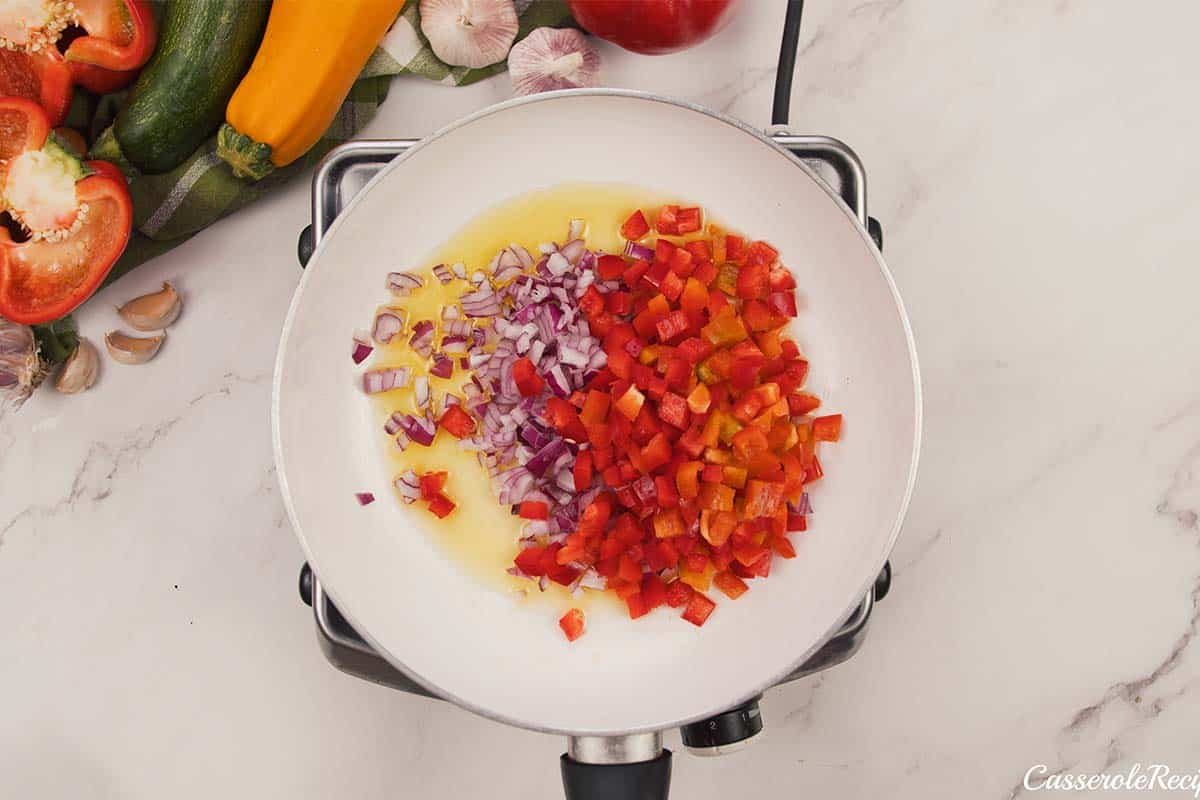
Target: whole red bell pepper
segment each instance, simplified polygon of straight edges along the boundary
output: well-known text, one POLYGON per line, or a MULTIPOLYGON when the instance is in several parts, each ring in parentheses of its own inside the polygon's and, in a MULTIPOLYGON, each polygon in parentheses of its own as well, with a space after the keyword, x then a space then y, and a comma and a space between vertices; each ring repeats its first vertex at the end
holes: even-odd
POLYGON ((73 78, 70 67, 56 48, 49 47, 33 52, 0 48, 0 96, 20 97, 39 103, 47 113, 51 125, 58 125, 65 117, 71 102, 73 78))
POLYGON ((95 291, 126 247, 132 228, 132 201, 124 178, 116 167, 104 161, 82 161, 51 133, 49 117, 39 104, 24 98, 0 97, 0 203, 0 208, 14 225, 0 228, 0 316, 21 324, 36 324, 54 320, 71 312, 95 291), (10 227, 21 229, 16 240, 10 227))
POLYGON ((59 50, 59 40, 68 28, 80 28, 84 34, 71 39, 61 54, 74 83, 98 93, 110 92, 129 84, 153 53, 157 36, 155 20, 148 0, 46 0, 42 3, 28 4, 29 11, 7 13, 0 21, 0 49, 52 58, 59 50))

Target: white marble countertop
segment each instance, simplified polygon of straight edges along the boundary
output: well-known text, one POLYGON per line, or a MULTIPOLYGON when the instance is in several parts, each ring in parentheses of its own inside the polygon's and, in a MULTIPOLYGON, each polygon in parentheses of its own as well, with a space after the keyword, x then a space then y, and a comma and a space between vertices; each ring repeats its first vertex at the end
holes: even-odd
MULTIPOLYGON (((1164 762, 1180 773, 1200 769, 1200 531, 1200 332, 1196 178, 1200 115, 1195 103, 1200 6, 1176 0, 1144 15, 1119 2, 949 3, 930 0, 808 3, 792 106, 792 130, 841 137, 859 152, 870 174, 869 210, 885 224, 885 250, 915 326, 924 375, 926 430, 921 473, 906 527, 892 558, 896 577, 862 651, 843 666, 767 693, 765 740, 724 759, 675 758, 676 797, 1012 798, 1031 765, 1089 773, 1164 762)), ((448 705, 380 688, 338 673, 324 661, 295 587, 302 558, 279 503, 268 433, 269 378, 279 330, 298 274, 294 240, 308 218, 306 182, 300 181, 146 266, 91 301, 78 320, 94 342, 115 325, 114 304, 169 278, 186 293, 186 310, 159 359, 138 369, 107 365, 96 389, 71 399, 46 390, 0 425, 0 795, 17 798, 384 797, 556 797, 561 739, 502 727, 448 705)), ((754 0, 720 37, 683 55, 647 59, 604 46, 603 82, 680 96, 766 125, 784 4, 754 0)), ((510 94, 505 76, 460 90, 400 79, 367 136, 417 136, 510 94)))

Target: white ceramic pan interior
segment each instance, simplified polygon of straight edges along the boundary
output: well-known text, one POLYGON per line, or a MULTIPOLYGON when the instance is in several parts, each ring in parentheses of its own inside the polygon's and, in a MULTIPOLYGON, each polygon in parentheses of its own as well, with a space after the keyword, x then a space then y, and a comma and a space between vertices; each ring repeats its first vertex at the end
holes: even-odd
POLYGON ((747 698, 786 674, 815 650, 842 622, 880 571, 899 529, 914 478, 920 425, 919 383, 910 330, 893 282, 868 235, 824 184, 790 155, 736 121, 693 107, 635 93, 601 91, 544 95, 496 106, 438 133, 385 169, 342 213, 310 261, 294 299, 282 338, 275 379, 273 419, 278 472, 290 518, 310 562, 341 612, 391 663, 431 690, 477 712, 520 726, 557 732, 601 734, 663 728, 698 718, 747 698), (381 471, 379 432, 349 356, 349 338, 381 299, 382 275, 401 266, 415 266, 473 216, 508 198, 561 183, 589 181, 642 185, 699 203, 728 226, 774 243, 798 278, 802 312, 794 333, 813 362, 808 385, 846 418, 844 441, 823 451, 826 476, 811 492, 816 510, 810 532, 795 537, 798 558, 774 563, 771 577, 736 602, 723 601, 701 630, 663 611, 632 623, 618 614, 596 615, 582 639, 568 644, 545 611, 527 611, 459 569, 389 492, 365 509, 351 501, 355 491, 388 485, 381 471))

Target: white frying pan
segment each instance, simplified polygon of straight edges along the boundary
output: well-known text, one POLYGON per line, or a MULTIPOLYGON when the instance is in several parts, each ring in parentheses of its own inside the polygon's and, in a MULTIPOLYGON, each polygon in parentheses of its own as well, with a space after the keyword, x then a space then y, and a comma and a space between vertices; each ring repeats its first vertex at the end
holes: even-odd
POLYGON ((793 156, 734 119, 694 106, 633 92, 598 90, 537 95, 488 108, 429 137, 389 165, 349 204, 320 243, 297 289, 282 337, 276 370, 273 415, 276 460, 285 503, 308 560, 345 618, 393 665, 436 694, 483 715, 522 727, 576 735, 603 736, 664 729, 711 715, 753 696, 797 667, 834 632, 871 586, 898 535, 916 472, 921 413, 917 363, 911 331, 895 285, 870 237, 828 187, 793 156), (797 277, 802 310, 794 332, 812 362, 809 386, 846 419, 843 440, 821 453, 827 477, 812 490, 816 511, 810 531, 795 538, 798 558, 773 565, 771 577, 736 602, 724 601, 701 630, 659 611, 633 623, 615 613, 589 615, 587 635, 569 645, 547 612, 523 608, 460 570, 386 489, 378 428, 348 352, 349 334, 362 326, 381 297, 383 275, 401 266, 416 266, 469 219, 499 202, 532 190, 569 182, 614 182, 644 186, 701 204, 723 224, 774 244, 797 277), (353 502, 353 493, 372 488, 381 499, 363 509, 353 502))

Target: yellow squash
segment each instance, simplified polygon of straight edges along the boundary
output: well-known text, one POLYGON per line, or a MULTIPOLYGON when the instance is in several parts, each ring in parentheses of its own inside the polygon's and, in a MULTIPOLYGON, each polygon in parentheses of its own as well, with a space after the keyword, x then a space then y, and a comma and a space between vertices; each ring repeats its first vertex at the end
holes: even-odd
POLYGON ((274 0, 263 39, 251 66, 227 105, 226 120, 218 135, 218 155, 230 165, 237 176, 257 180, 300 157, 316 143, 329 126, 366 61, 404 5, 404 0, 274 0))

